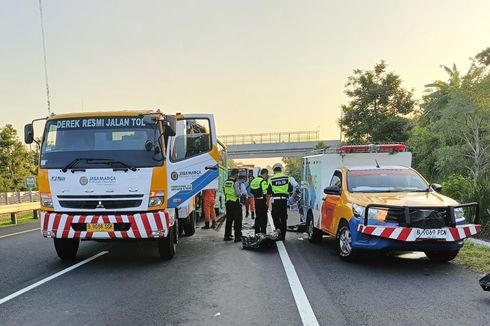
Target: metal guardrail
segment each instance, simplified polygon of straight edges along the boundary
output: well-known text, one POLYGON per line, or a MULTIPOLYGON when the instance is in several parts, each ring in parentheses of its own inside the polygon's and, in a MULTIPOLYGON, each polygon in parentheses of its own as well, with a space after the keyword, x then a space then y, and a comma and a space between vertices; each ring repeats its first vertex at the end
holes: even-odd
POLYGON ((17 213, 28 211, 33 211, 33 218, 36 219, 38 218, 38 211, 40 208, 40 203, 38 202, 27 202, 29 203, 25 203, 6 205, 0 206, 0 215, 5 215, 10 214, 11 222, 13 224, 17 224, 17 213))
POLYGON ((0 193, 0 206, 3 205, 8 205, 21 203, 28 202, 32 202, 39 201, 39 192, 37 191, 27 191, 23 192, 6 192, 0 193))
POLYGON ((287 143, 288 142, 298 142, 319 141, 319 131, 299 131, 295 132, 288 132, 266 133, 248 134, 226 135, 218 136, 221 142, 228 146, 231 145, 239 145, 262 144, 287 143))

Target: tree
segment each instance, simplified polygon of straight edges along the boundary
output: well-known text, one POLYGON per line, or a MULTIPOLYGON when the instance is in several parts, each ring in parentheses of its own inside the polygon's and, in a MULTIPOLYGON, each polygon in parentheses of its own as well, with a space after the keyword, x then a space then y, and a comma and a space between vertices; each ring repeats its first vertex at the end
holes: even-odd
POLYGON ((386 72, 386 64, 382 61, 375 65, 374 70, 354 70, 354 74, 348 78, 345 92, 349 98, 348 105, 342 105, 343 117, 339 123, 342 131, 346 137, 348 143, 371 143, 394 142, 404 142, 408 140, 412 125, 408 116, 414 111, 415 103, 412 92, 405 89, 401 86, 401 80, 399 76, 391 72, 386 72))
POLYGON ((25 177, 34 173, 35 171, 35 167, 32 158, 32 154, 29 153, 23 143, 18 139, 17 132, 12 125, 8 124, 0 130, 0 191, 17 191, 25 189, 25 177))
POLYGON ((443 192, 461 201, 468 202, 474 201, 479 203, 482 220, 482 224, 490 231, 490 47, 471 58, 472 64, 466 74, 460 74, 455 64, 450 68, 446 66, 441 66, 447 73, 448 77, 447 81, 438 80, 427 85, 427 93, 422 99, 420 115, 416 119, 417 125, 412 131, 409 143, 413 152, 413 166, 425 175, 443 183, 443 192))
POLYGON ((295 178, 298 183, 301 179, 302 165, 301 157, 285 157, 281 160, 284 162, 285 166, 285 170, 286 174, 290 176, 295 178))

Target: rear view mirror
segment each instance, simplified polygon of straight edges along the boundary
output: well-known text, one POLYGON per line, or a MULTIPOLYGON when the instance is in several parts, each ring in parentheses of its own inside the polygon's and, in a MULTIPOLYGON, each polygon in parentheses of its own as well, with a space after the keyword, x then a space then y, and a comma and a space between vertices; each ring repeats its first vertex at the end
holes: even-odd
POLYGON ((168 136, 175 136, 176 134, 176 120, 177 122, 176 116, 172 115, 167 115, 166 114, 164 123, 165 131, 165 135, 168 136))
POLYGON ((28 124, 27 123, 24 127, 24 140, 26 144, 32 144, 34 140, 34 131, 32 123, 28 124))
POLYGON ((324 194, 329 195, 340 195, 341 193, 341 189, 337 186, 329 186, 324 189, 324 194))
POLYGON ((435 192, 440 193, 442 192, 442 185, 434 183, 432 185, 431 183, 431 187, 435 192))

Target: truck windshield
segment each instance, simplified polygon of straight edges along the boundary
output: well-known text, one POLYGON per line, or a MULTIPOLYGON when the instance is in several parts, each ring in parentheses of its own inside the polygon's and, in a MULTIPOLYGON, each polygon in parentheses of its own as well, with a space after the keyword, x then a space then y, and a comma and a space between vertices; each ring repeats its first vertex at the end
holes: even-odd
POLYGON ((424 192, 428 191, 429 186, 417 173, 409 169, 372 169, 368 170, 359 170, 349 171, 348 176, 348 188, 350 192, 359 193, 363 193, 367 192, 371 193, 384 192, 424 192))
POLYGON ((149 167, 162 165, 161 148, 157 156, 154 151, 159 133, 159 129, 155 123, 150 117, 134 117, 94 117, 53 120, 47 122, 41 148, 40 163, 41 168, 63 168, 71 164, 73 168, 106 168, 116 162, 120 162, 120 165, 130 167, 149 167))

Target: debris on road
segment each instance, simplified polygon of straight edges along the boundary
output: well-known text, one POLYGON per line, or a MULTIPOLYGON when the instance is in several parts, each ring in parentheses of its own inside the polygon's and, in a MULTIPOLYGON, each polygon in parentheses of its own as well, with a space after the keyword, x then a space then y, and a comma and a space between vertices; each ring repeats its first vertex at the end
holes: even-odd
POLYGON ((481 286, 484 291, 490 291, 490 274, 487 274, 486 276, 481 279, 480 280, 479 282, 481 286))
POLYGON ((260 249, 271 248, 275 242, 280 239, 280 230, 276 230, 268 234, 263 233, 259 233, 254 236, 244 236, 242 239, 242 249, 260 249))

